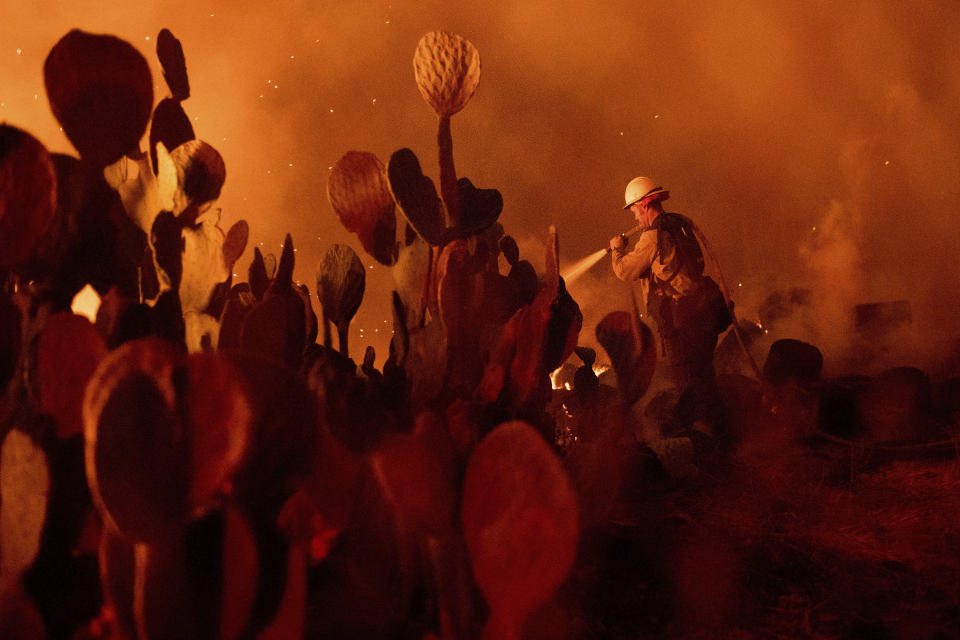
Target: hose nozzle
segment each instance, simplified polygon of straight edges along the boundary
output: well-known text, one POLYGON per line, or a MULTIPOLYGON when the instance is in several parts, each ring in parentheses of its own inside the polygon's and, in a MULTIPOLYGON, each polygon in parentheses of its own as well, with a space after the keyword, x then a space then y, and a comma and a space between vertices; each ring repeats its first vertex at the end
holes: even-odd
MULTIPOLYGON (((626 240, 641 230, 641 226, 638 225, 625 232, 620 233, 619 235, 622 239, 626 240)), ((611 253, 612 249, 608 246, 606 249, 606 253, 611 253)))

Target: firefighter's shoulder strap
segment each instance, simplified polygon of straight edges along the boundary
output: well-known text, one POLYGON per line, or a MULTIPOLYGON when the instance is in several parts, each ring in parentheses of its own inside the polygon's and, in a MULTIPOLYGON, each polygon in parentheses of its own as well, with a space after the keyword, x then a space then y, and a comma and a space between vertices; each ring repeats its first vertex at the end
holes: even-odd
POLYGON ((685 271, 690 277, 695 279, 701 276, 704 270, 704 255, 697 239, 693 222, 688 218, 680 214, 663 212, 659 215, 654 223, 658 231, 658 238, 657 255, 663 265, 663 240, 665 235, 669 235, 675 247, 677 259, 679 263, 678 267, 665 282, 669 283, 681 270, 685 271))

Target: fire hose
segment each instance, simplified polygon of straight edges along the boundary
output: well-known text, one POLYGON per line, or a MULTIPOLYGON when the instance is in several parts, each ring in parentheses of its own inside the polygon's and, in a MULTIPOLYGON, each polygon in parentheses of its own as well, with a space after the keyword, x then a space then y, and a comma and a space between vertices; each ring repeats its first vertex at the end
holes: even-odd
MULTIPOLYGON (((818 428, 813 430, 813 435, 832 443, 845 446, 855 450, 908 454, 935 451, 951 448, 960 456, 960 441, 954 438, 932 442, 903 444, 858 442, 827 433, 818 428)), ((722 269, 705 236, 696 224, 688 220, 704 252, 714 265, 719 280, 718 284, 731 317, 731 327, 739 344, 758 380, 762 380, 761 371, 748 349, 740 331, 722 269)), ((641 229, 639 225, 619 235, 625 239, 632 237, 641 229)), ((609 246, 604 253, 609 254, 612 250, 609 246)))
MULTIPOLYGON (((945 450, 951 447, 960 458, 960 440, 953 438, 932 442, 903 444, 858 442, 827 433, 816 427, 811 434, 826 441, 848 447, 852 450, 877 451, 906 454, 945 450)), ((762 381, 762 374, 756 362, 748 349, 740 331, 722 269, 702 231, 693 222, 688 220, 704 252, 714 265, 719 280, 718 285, 722 294, 730 316, 732 330, 757 379, 762 381)), ((580 266, 573 269, 579 274, 597 262, 603 256, 612 252, 612 248, 608 247, 590 256, 580 266)), ((639 225, 619 235, 626 240, 641 230, 639 225)))
POLYGON ((731 327, 739 345, 747 359, 755 375, 758 380, 762 379, 762 374, 755 360, 747 347, 740 330, 739 324, 734 311, 733 305, 720 264, 708 243, 705 236, 696 224, 688 219, 693 230, 704 251, 715 266, 719 281, 718 284, 722 294, 731 319, 731 327))

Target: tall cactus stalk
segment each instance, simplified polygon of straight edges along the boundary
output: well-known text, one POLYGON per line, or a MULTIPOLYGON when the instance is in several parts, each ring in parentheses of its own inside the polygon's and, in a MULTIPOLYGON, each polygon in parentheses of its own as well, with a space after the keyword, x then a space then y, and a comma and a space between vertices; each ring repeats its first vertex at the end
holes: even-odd
POLYGON ((460 207, 456 173, 453 156, 453 146, 450 123, 450 118, 447 114, 439 116, 438 136, 439 162, 441 190, 442 198, 447 211, 447 226, 459 226, 460 216, 460 207))
POLYGON ((415 78, 420 92, 439 117, 438 135, 441 193, 448 215, 448 226, 458 226, 460 209, 456 173, 454 168, 450 124, 450 117, 464 108, 476 89, 480 76, 480 58, 477 50, 472 43, 457 35, 443 32, 432 32, 425 35, 420 41, 414 55, 415 78))

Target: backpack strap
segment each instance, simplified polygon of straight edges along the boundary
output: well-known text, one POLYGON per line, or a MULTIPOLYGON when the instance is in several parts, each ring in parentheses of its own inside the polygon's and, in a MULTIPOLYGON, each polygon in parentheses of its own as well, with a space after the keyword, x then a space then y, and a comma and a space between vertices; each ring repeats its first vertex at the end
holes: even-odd
POLYGON ((703 253, 695 233, 695 226, 689 218, 680 214, 663 212, 654 223, 658 231, 658 242, 657 255, 659 255, 661 265, 663 265, 663 234, 668 234, 673 242, 678 263, 678 269, 667 279, 660 282, 670 283, 682 269, 690 277, 694 279, 702 275, 704 264, 703 253))
MULTIPOLYGON (((663 224, 666 220, 666 216, 674 215, 664 212, 657 219, 654 223, 654 227, 656 228, 658 233, 657 242, 657 248, 654 259, 659 258, 661 266, 664 264, 663 253, 663 239, 665 234, 669 234, 674 243, 676 249, 677 242, 670 231, 665 229, 663 224)), ((651 279, 667 285, 679 274, 680 270, 678 267, 667 279, 661 279, 657 277, 651 272, 651 279)))

